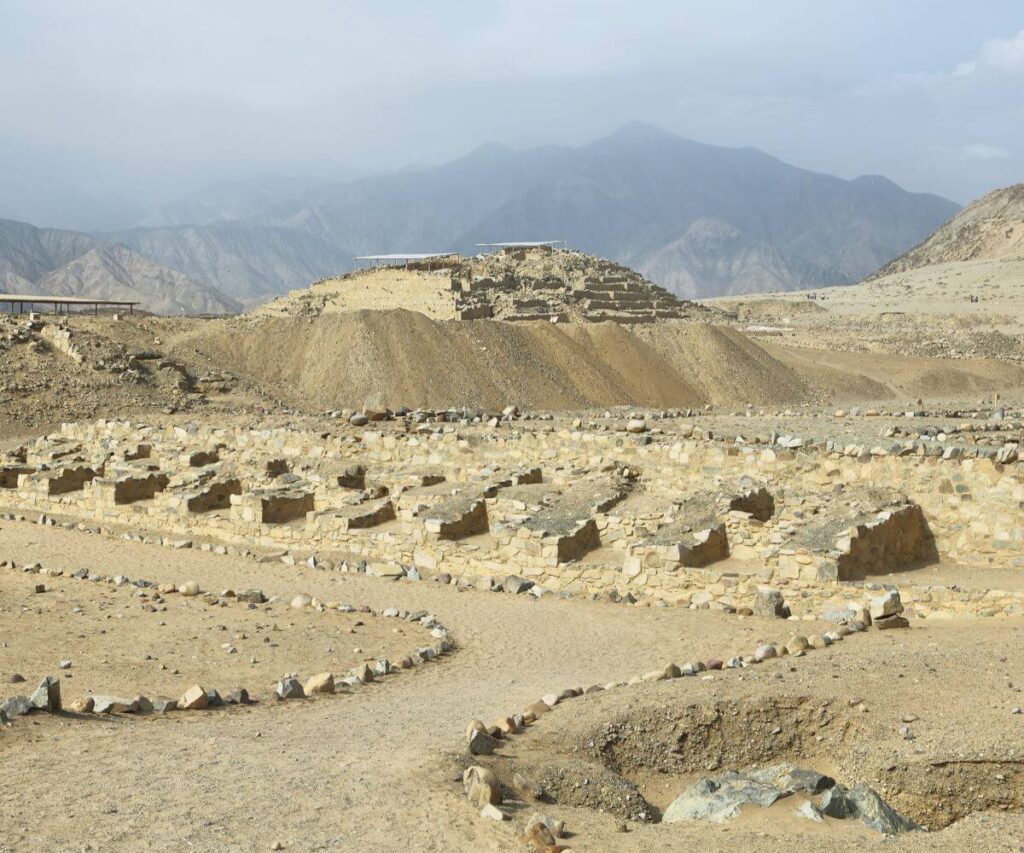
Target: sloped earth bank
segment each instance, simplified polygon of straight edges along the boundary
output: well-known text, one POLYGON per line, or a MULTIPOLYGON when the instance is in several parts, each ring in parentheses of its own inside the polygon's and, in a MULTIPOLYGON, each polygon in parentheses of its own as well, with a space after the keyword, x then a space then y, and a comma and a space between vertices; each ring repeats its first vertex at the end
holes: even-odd
MULTIPOLYGON (((423 581, 393 581, 186 550, 180 551, 25 523, 2 522, 0 553, 21 563, 113 573, 117 568, 160 584, 193 577, 204 589, 260 587, 269 595, 301 590, 320 598, 431 611, 453 632, 459 650, 444 661, 365 688, 341 701, 265 702, 229 713, 193 712, 138 718, 29 716, 0 733, 0 759, 7 783, 0 788, 0 850, 266 850, 279 843, 286 850, 506 851, 524 849, 520 833, 531 806, 501 825, 479 818, 453 778, 465 756, 465 726, 473 717, 491 721, 555 689, 626 679, 673 661, 723 656, 788 631, 787 623, 692 611, 470 592, 423 581)), ((864 780, 899 809, 935 827, 967 815, 941 831, 901 835, 899 850, 1018 850, 1024 822, 1017 809, 1021 779, 1013 763, 1024 748, 1024 716, 1011 713, 1022 702, 1024 620, 1007 618, 930 624, 901 631, 867 632, 798 660, 783 659, 748 669, 619 689, 571 700, 507 743, 493 760, 539 768, 572 758, 626 778, 654 803, 664 802, 712 763, 798 759, 845 782, 864 780), (608 770, 595 735, 629 723, 632 734, 612 750, 617 770, 608 770), (899 736, 903 718, 912 717, 913 741, 899 736), (687 732, 681 756, 668 751, 687 732)), ((755 816, 724 825, 650 824, 627 820, 629 832, 616 832, 621 817, 569 799, 554 785, 557 802, 541 809, 567 822, 571 849, 596 851, 705 850, 850 850, 850 833, 805 827, 783 815, 768 822, 755 816)), ((55 670, 65 645, 89 640, 69 634, 53 652, 50 668, 21 671, 30 684, 55 670)), ((858 834, 855 849, 893 849, 880 835, 858 834)), ((0 670, 19 669, 15 645, 0 645, 0 670)), ((65 700, 76 699, 77 681, 64 681, 65 700)))
POLYGON ((189 318, 74 316, 68 320, 72 342, 84 359, 79 363, 45 342, 46 329, 32 330, 26 317, 0 320, 0 439, 51 430, 64 421, 104 417, 195 416, 271 415, 368 406, 448 408, 499 411, 510 403, 534 410, 575 410, 619 405, 670 408, 818 405, 833 402, 1008 394, 1024 385, 1024 371, 1013 365, 976 359, 944 360, 785 347, 772 342, 758 343, 735 329, 678 321, 650 325, 514 323, 491 321, 436 321, 409 311, 365 311, 314 318, 208 320, 189 318))
POLYGON ((993 359, 951 359, 911 357, 876 352, 845 352, 780 345, 765 341, 761 347, 814 390, 818 397, 839 402, 863 400, 882 400, 895 397, 950 398, 978 397, 998 392, 1005 395, 1024 386, 1024 370, 1017 366, 993 359))
POLYGON ((506 323, 494 321, 434 321, 419 313, 405 311, 359 312, 308 319, 243 320, 219 334, 194 342, 197 348, 286 392, 320 406, 467 406, 500 409, 511 402, 536 409, 561 409, 620 404, 690 406, 748 399, 758 402, 805 399, 807 389, 793 374, 733 329, 675 322, 657 327, 660 333, 644 335, 613 323, 559 325, 548 323, 506 323))
POLYGON ((241 318, 180 341, 179 352, 194 352, 250 378, 294 404, 322 409, 360 406, 421 407, 465 406, 498 410, 510 403, 533 409, 559 410, 618 405, 665 407, 779 405, 828 400, 879 400, 899 395, 926 396, 1002 391, 1024 385, 1024 371, 1010 365, 929 359, 880 359, 874 354, 813 354, 760 345, 733 328, 678 321, 648 325, 519 323, 491 321, 436 321, 416 312, 400 311, 362 311, 312 318, 241 318))

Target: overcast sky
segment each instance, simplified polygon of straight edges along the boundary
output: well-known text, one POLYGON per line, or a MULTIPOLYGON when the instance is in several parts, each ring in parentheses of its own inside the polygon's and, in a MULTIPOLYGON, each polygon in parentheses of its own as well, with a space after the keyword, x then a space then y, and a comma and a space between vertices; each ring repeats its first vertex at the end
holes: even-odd
POLYGON ((698 141, 759 148, 796 165, 849 177, 881 173, 912 190, 937 192, 962 203, 994 187, 1024 181, 1024 4, 1017 0, 715 0, 505 0, 388 0, 384 2, 217 0, 154 3, 141 0, 0 0, 0 216, 78 227, 104 227, 211 180, 260 174, 344 174, 345 168, 373 171, 454 158, 487 140, 514 146, 587 143, 631 120, 647 121, 698 141))

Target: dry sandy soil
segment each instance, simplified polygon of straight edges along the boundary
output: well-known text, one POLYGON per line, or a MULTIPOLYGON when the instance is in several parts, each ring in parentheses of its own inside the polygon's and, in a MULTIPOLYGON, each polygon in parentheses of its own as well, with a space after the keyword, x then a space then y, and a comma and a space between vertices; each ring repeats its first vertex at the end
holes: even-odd
POLYGON ((87 694, 178 698, 194 682, 221 689, 222 694, 236 686, 245 686, 255 699, 272 697, 274 684, 284 672, 346 674, 361 663, 387 658, 396 664, 416 647, 431 644, 429 632, 425 628, 359 612, 317 611, 291 608, 289 599, 251 609, 237 602, 225 607, 208 605, 201 599, 137 588, 129 584, 114 586, 64 577, 51 577, 4 571, 0 604, 0 632, 6 643, 0 650, 0 679, 14 671, 34 674, 55 671, 60 660, 72 660, 72 668, 60 673, 70 697, 87 694), (41 595, 33 590, 40 581, 47 589, 41 595))
MULTIPOLYGON (((205 589, 260 587, 270 596, 301 590, 326 599, 431 610, 451 629, 460 647, 454 655, 346 696, 280 704, 268 700, 247 708, 142 718, 29 717, 2 734, 0 753, 10 784, 0 795, 0 849, 247 850, 282 844, 286 850, 519 850, 522 817, 501 826, 479 819, 451 778, 469 718, 494 719, 564 686, 623 680, 674 660, 720 656, 778 634, 786 624, 712 613, 459 591, 427 582, 395 582, 192 551, 177 551, 11 521, 0 526, 2 552, 64 570, 123 571, 161 583, 193 577, 205 589)), ((1024 621, 981 621, 860 635, 789 665, 785 660, 759 669, 622 689, 613 711, 603 712, 615 693, 583 698, 548 715, 508 748, 513 756, 532 747, 546 761, 608 717, 634 709, 723 700, 741 702, 780 697, 814 697, 857 719, 849 750, 802 749, 794 756, 886 787, 905 770, 938 759, 1019 760, 1024 717, 1011 715, 1024 675, 1018 653, 1024 621), (918 715, 913 742, 896 736, 902 714, 918 715), (850 710, 851 699, 862 700, 868 712, 850 710)), ((572 806, 544 806, 577 833, 571 847, 583 850, 781 849, 849 849, 847 832, 791 834, 792 822, 754 819, 720 827, 647 826, 629 821, 630 833, 620 834, 615 816, 572 806)), ((101 676, 89 667, 88 643, 38 624, 59 617, 20 609, 28 596, 21 575, 1 570, 6 669, 17 668, 30 681, 51 672, 62 655, 78 658, 64 692, 68 698, 101 676), (25 650, 21 631, 50 641, 53 648, 25 650)), ((1024 826, 1020 816, 996 811, 972 816, 938 833, 901 837, 901 849, 1017 849, 1024 826)), ((188 660, 186 638, 199 636, 193 655, 205 648, 204 612, 187 607, 164 629, 144 628, 135 646, 202 672, 206 662, 188 660)), ((324 665, 318 649, 290 648, 294 669, 324 665)), ((76 592, 86 581, 48 579, 97 609, 95 594, 76 592)), ((997 772, 1021 785, 1013 766, 986 769, 993 786, 997 772)), ((887 846, 880 835, 857 837, 859 849, 887 846)), ((181 682, 152 675, 157 686, 181 682)), ((655 801, 673 786, 663 780, 655 801)), ((117 654, 132 667, 133 651, 117 654)), ((216 644, 208 655, 222 659, 216 644)))

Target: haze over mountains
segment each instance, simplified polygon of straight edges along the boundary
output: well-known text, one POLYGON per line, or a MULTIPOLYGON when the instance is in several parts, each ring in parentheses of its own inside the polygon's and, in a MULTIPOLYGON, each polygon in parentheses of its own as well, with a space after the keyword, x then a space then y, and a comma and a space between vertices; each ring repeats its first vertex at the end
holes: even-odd
POLYGON ((565 239, 571 246, 630 265, 680 296, 691 297, 836 285, 858 281, 927 237, 959 210, 957 204, 932 195, 908 193, 884 178, 869 175, 849 181, 800 169, 753 149, 730 149, 693 142, 650 126, 632 124, 607 137, 577 148, 549 146, 520 151, 488 144, 453 162, 343 182, 275 179, 222 184, 149 214, 137 228, 97 236, 183 275, 190 284, 249 304, 352 268, 353 256, 377 252, 453 250, 475 254, 476 243, 507 239, 565 239))
POLYGON ((241 304, 213 288, 198 284, 177 270, 162 266, 119 244, 100 241, 89 235, 61 229, 42 229, 23 223, 0 219, 0 293, 74 296, 139 301, 144 309, 163 314, 233 313, 241 310, 241 304))

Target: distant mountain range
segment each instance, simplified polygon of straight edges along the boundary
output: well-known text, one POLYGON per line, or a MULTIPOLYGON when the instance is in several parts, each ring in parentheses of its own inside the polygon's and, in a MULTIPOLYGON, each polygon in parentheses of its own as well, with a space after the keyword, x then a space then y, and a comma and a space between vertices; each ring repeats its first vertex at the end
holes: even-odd
POLYGON ((849 181, 793 167, 755 149, 731 149, 693 142, 647 125, 632 124, 601 140, 576 148, 549 146, 517 152, 492 143, 443 165, 341 182, 276 179, 221 184, 150 214, 136 228, 96 236, 182 274, 192 284, 249 304, 351 269, 355 255, 382 252, 477 251, 476 242, 563 238, 573 247, 629 265, 682 297, 694 297, 844 284, 858 281, 925 238, 960 209, 955 203, 932 195, 908 193, 884 178, 869 175, 849 181))
POLYGON ((0 293, 73 296, 138 301, 143 309, 162 314, 234 313, 242 309, 237 301, 208 286, 198 284, 177 270, 160 265, 120 244, 102 241, 83 233, 57 229, 43 229, 10 220, 0 220, 0 293))

